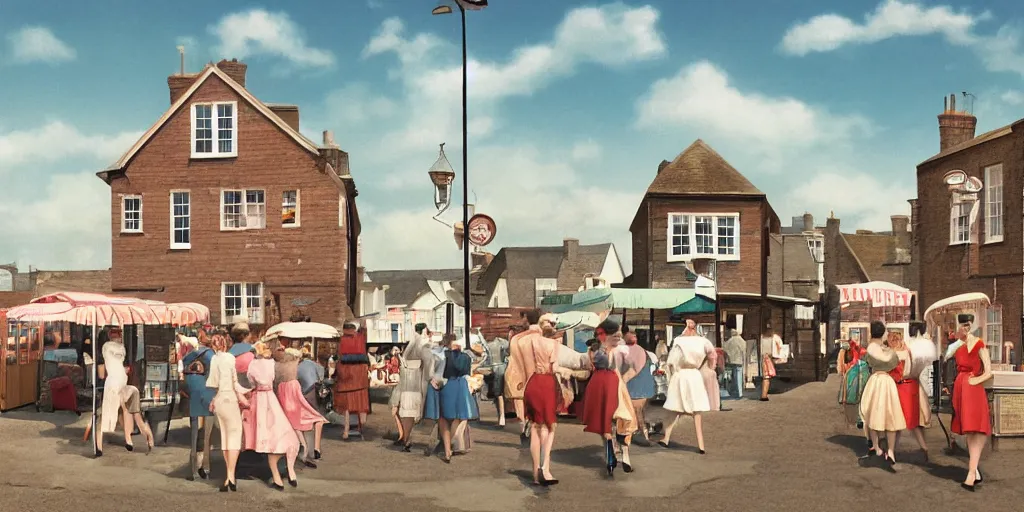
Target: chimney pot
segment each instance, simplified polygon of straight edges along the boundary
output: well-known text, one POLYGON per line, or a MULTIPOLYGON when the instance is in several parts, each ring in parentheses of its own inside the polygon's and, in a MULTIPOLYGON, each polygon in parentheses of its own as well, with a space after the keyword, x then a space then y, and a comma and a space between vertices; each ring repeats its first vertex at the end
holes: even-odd
POLYGON ((814 231, 814 222, 813 215, 809 213, 805 213, 803 216, 803 232, 809 232, 814 231))
POLYGON ((975 138, 977 122, 977 118, 973 115, 967 112, 956 111, 955 94, 951 94, 948 98, 948 107, 938 118, 940 141, 940 153, 950 148, 975 138))

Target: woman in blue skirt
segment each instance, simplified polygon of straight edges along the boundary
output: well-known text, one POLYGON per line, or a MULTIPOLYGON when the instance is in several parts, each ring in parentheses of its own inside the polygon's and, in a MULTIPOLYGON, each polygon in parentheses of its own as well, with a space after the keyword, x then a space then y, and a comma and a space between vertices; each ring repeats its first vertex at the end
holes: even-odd
POLYGON ((449 348, 444 352, 443 384, 440 388, 440 426, 444 448, 443 462, 450 463, 452 455, 452 432, 458 429, 461 423, 478 417, 478 410, 477 405, 470 391, 469 384, 466 378, 470 373, 472 360, 468 354, 464 353, 460 342, 450 338, 448 344, 449 348))
POLYGON ((428 380, 424 402, 422 419, 432 421, 431 433, 423 455, 429 456, 435 451, 437 444, 437 428, 441 414, 441 390, 444 384, 445 354, 444 348, 435 344, 431 346, 429 359, 424 363, 425 367, 424 374, 428 380))

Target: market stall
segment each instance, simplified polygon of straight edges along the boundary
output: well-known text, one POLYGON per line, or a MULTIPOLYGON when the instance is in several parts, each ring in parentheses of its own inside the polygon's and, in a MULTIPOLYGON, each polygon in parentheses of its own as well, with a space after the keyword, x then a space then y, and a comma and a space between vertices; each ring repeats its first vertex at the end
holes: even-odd
POLYGON ((8 323, 6 311, 0 309, 0 327, 2 336, 0 346, 0 412, 28 405, 35 402, 38 389, 36 385, 38 373, 38 363, 43 332, 40 326, 14 322, 8 323))
POLYGON ((909 323, 916 315, 917 292, 908 289, 889 282, 873 281, 869 282, 837 286, 839 292, 840 320, 840 333, 846 333, 846 339, 865 345, 870 337, 869 328, 871 321, 880 320, 885 323, 888 331, 901 333, 906 339, 909 329, 909 323))
MULTIPOLYGON (((997 449, 999 439, 1006 437, 1024 437, 1024 372, 1017 371, 1010 365, 993 363, 992 378, 985 384, 991 405, 993 449, 997 449)), ((986 341, 986 345, 990 352, 1002 350, 1002 345, 990 345, 985 338, 987 311, 992 305, 987 295, 979 292, 971 292, 950 297, 938 301, 926 310, 925 318, 939 354, 944 354, 951 341, 951 335, 957 329, 956 316, 961 313, 975 314, 974 335, 986 341)), ((936 370, 939 376, 931 386, 926 386, 933 398, 934 408, 940 412, 952 412, 950 404, 943 401, 944 394, 948 401, 949 395, 941 390, 946 389, 951 391, 955 376, 955 366, 939 362, 936 370)))

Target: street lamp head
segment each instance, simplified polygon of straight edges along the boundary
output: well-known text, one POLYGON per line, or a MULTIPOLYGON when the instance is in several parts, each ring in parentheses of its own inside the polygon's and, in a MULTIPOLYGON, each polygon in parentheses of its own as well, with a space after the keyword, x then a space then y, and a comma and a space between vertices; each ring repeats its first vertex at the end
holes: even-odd
POLYGON ((454 180, 455 174, 443 150, 444 142, 440 146, 439 156, 428 172, 428 174, 434 186, 434 196, 435 206, 439 213, 444 212, 450 205, 452 184, 454 180))
POLYGON ((451 14, 453 11, 452 7, 448 5, 442 5, 435 7, 432 11, 432 15, 440 15, 451 14))

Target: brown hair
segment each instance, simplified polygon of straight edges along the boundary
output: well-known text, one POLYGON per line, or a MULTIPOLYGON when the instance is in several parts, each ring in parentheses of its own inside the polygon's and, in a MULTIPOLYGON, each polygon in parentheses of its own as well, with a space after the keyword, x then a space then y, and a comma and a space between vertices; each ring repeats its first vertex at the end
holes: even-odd
POLYGON ((212 349, 216 352, 221 352, 226 351, 228 347, 229 341, 227 334, 221 331, 218 331, 211 336, 210 341, 210 345, 212 349))

